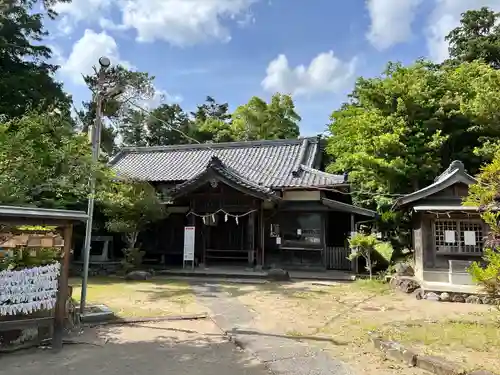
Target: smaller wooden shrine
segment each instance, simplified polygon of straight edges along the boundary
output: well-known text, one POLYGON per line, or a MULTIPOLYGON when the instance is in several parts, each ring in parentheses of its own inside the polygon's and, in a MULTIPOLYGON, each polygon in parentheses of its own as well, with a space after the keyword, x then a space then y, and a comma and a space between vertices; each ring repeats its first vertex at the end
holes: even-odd
POLYGON ((81 211, 58 210, 27 207, 0 206, 0 350, 12 343, 20 343, 28 331, 35 329, 39 332, 34 341, 36 342, 42 332, 48 328, 54 350, 59 350, 62 346, 62 341, 68 296, 68 280, 72 230, 75 223, 88 220, 86 213, 81 211))

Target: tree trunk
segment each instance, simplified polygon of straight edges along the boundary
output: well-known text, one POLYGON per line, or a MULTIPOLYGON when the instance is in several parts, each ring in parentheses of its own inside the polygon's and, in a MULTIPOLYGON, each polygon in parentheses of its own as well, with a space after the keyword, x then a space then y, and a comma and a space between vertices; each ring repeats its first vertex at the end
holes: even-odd
POLYGON ((138 238, 139 232, 135 231, 135 232, 126 233, 124 236, 125 241, 127 244, 127 248, 130 249, 134 249, 138 238))

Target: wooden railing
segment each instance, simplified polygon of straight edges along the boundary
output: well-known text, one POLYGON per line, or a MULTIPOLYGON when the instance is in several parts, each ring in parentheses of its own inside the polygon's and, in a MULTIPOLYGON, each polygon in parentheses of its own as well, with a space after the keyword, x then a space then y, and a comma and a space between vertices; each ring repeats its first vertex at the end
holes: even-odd
POLYGON ((347 270, 345 271, 351 270, 351 262, 348 258, 351 252, 349 248, 341 247, 326 247, 326 255, 325 259, 326 263, 326 267, 329 269, 340 270, 347 270))

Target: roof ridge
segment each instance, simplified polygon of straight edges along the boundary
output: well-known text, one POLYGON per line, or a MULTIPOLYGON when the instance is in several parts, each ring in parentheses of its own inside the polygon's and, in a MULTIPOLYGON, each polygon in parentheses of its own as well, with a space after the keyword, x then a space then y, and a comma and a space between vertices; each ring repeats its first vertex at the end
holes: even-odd
POLYGON ((302 137, 294 139, 283 139, 261 140, 226 142, 214 143, 195 143, 175 145, 153 146, 127 147, 122 148, 119 153, 125 152, 145 152, 176 151, 198 149, 205 149, 217 148, 215 149, 231 148, 265 146, 290 145, 300 145, 306 138, 310 143, 318 142, 317 137, 302 137))
POLYGON ((303 164, 301 164, 301 168, 305 171, 316 174, 328 177, 332 176, 336 176, 337 177, 342 176, 343 178, 343 175, 332 174, 327 172, 316 169, 303 164))

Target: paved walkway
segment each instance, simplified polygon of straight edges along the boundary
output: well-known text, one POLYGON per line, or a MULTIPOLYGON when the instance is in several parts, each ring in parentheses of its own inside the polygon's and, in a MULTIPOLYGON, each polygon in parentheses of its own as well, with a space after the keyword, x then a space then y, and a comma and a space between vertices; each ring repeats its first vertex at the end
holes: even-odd
POLYGON ((343 363, 334 359, 319 349, 311 347, 292 338, 286 336, 256 331, 253 327, 254 314, 245 306, 227 293, 222 290, 219 284, 206 282, 193 285, 199 301, 211 310, 216 324, 240 346, 253 354, 275 374, 298 375, 353 375, 352 371, 343 363))
POLYGON ((0 356, 0 375, 163 375, 167 374, 178 375, 268 375, 269 371, 265 366, 227 340, 213 322, 208 320, 117 326, 107 326, 96 329, 89 329, 80 337, 72 338, 84 344, 71 345, 67 344, 61 352, 56 354, 46 350, 36 350, 0 356))

